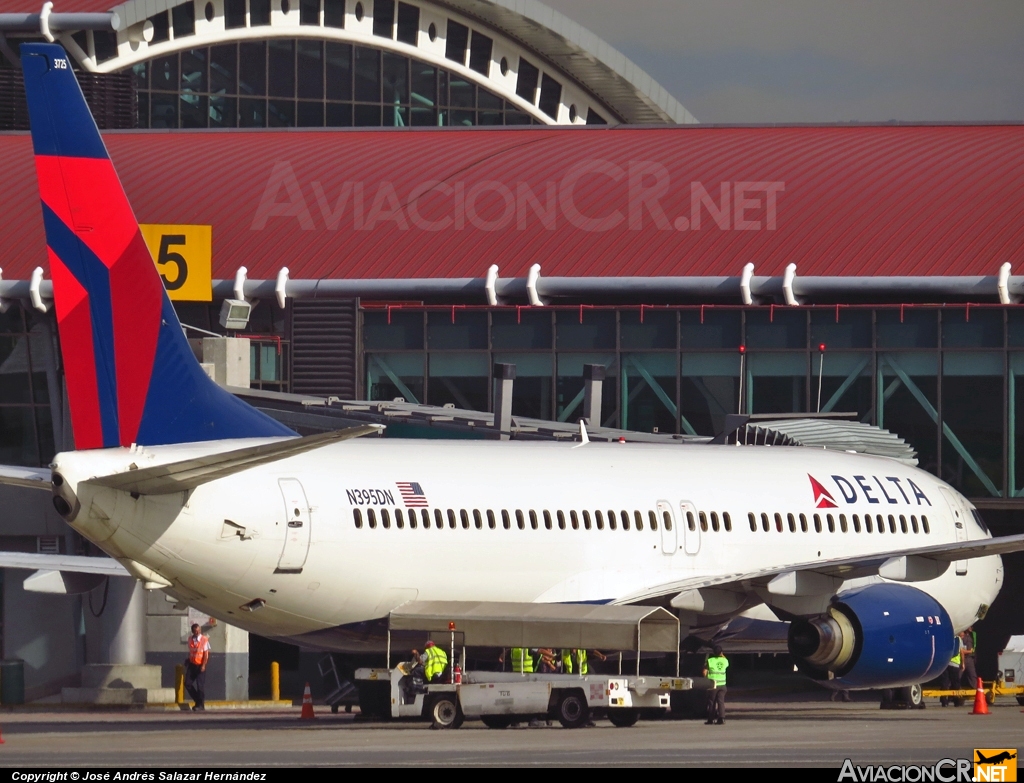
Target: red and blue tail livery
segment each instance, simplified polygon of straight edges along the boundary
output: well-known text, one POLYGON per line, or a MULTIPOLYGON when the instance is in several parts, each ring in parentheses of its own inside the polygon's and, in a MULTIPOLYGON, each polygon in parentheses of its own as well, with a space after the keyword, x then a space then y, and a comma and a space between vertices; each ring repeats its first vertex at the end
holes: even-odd
POLYGON ((53 44, 22 44, 21 55, 59 331, 76 449, 165 444, 234 438, 284 436, 296 434, 217 386, 202 370, 188 345, 63 47, 53 44))

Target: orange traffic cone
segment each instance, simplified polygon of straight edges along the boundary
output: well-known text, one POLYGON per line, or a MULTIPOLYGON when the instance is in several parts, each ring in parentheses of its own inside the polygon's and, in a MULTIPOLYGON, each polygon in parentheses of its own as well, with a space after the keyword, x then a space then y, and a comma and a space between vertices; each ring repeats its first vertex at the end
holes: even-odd
POLYGON ((304 691, 302 707, 300 719, 315 719, 309 682, 306 682, 304 691))
POLYGON ((983 687, 982 679, 979 677, 977 681, 977 687, 973 711, 969 714, 976 715, 988 715, 989 711, 983 687))

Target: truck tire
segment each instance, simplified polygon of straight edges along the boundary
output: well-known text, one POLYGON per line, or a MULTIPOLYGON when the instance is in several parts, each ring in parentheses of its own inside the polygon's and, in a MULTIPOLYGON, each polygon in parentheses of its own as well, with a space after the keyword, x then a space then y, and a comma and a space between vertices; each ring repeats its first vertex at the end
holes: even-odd
POLYGON ((457 728, 462 723, 459 719, 461 713, 454 695, 442 694, 435 698, 430 708, 429 714, 432 721, 432 728, 441 729, 457 728))
POLYGON ((590 711, 586 698, 580 690, 570 690, 563 693, 556 708, 556 718, 564 728, 578 728, 583 726, 589 721, 590 711))
POLYGON ((616 708, 614 709, 609 709, 607 715, 608 719, 615 727, 622 728, 626 728, 634 726, 639 719, 640 715, 639 710, 633 709, 628 709, 616 708))
POLYGON ((481 715, 481 720, 488 728, 495 729, 506 729, 512 724, 513 720, 512 716, 506 715, 481 715))

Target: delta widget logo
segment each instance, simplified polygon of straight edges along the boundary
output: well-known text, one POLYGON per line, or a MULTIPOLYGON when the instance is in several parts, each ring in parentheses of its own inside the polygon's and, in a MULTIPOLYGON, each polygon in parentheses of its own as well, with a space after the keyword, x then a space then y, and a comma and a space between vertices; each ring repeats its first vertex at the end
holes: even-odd
POLYGON ((836 508, 838 507, 833 497, 825 487, 812 476, 808 474, 814 498, 815 508, 836 508))

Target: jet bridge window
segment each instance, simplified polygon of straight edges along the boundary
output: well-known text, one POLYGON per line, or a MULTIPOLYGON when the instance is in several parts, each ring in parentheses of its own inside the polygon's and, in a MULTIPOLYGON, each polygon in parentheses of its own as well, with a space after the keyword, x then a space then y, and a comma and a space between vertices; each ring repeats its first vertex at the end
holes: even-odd
POLYGON ((796 521, 795 516, 790 512, 787 516, 788 527, 790 532, 796 532, 796 521))
POLYGON ((487 516, 488 526, 491 530, 496 529, 496 518, 494 512, 491 510, 487 510, 486 514, 487 516))
POLYGON ((354 524, 357 529, 362 529, 363 525, 362 515, 360 509, 356 508, 353 511, 354 524))
POLYGON ((367 510, 367 515, 368 525, 370 529, 375 529, 377 525, 375 514, 374 510, 372 508, 367 510))
POLYGON ((930 534, 930 527, 929 522, 926 516, 922 516, 921 520, 922 528, 925 534, 930 534))
POLYGON ((801 513, 799 516, 801 532, 808 533, 808 523, 807 518, 805 514, 801 513))
POLYGON ((643 518, 642 514, 638 509, 634 513, 635 530, 642 531, 643 529, 643 518))
MULTIPOLYGON (((725 531, 730 532, 732 531, 732 523, 730 515, 728 512, 723 512, 723 519, 724 527, 725 531)), ((671 530, 671 520, 670 516, 666 513, 666 519, 667 529, 671 530)))
POLYGON ((820 533, 822 532, 822 522, 819 514, 814 514, 813 516, 815 532, 820 533))
MULTIPOLYGON (((748 518, 750 529, 753 533, 757 531, 757 526, 756 517, 753 512, 748 512, 748 518)), ((688 514, 690 529, 693 530, 692 519, 692 515, 688 514)))

